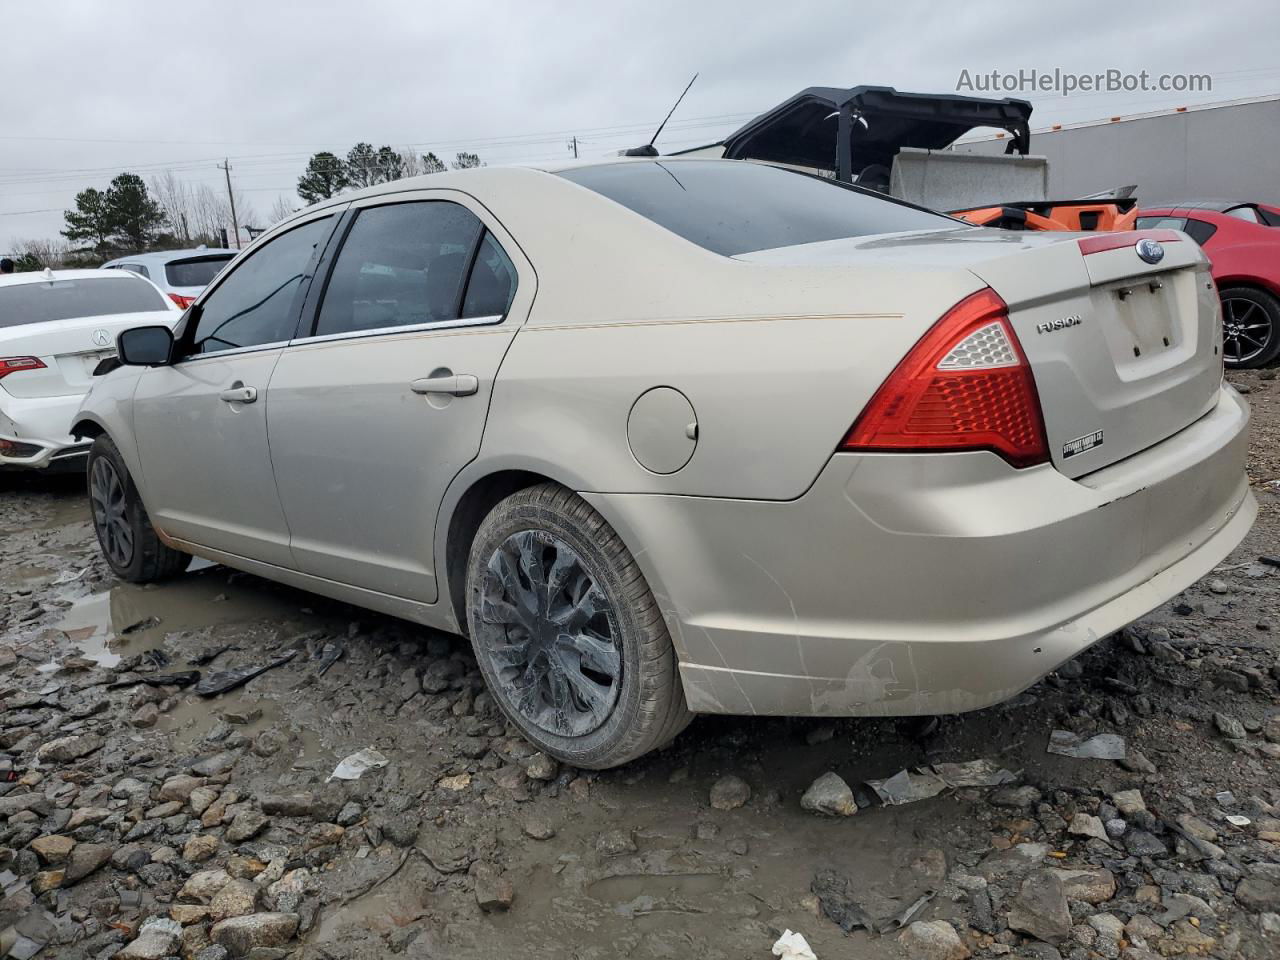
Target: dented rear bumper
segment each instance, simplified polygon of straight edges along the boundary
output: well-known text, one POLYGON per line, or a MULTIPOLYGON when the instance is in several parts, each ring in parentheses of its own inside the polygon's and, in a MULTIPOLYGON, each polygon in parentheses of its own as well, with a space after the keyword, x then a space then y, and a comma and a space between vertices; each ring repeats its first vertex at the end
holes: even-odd
POLYGON ((1160 444, 1075 481, 1048 465, 1015 471, 993 454, 836 454, 803 497, 784 503, 687 497, 584 494, 629 543, 661 604, 680 657, 689 708, 699 712, 774 715, 900 715, 954 713, 1005 701, 1103 637, 1155 608, 1212 569, 1246 534, 1258 509, 1244 477, 1248 408, 1232 389, 1224 387, 1212 412, 1160 444))

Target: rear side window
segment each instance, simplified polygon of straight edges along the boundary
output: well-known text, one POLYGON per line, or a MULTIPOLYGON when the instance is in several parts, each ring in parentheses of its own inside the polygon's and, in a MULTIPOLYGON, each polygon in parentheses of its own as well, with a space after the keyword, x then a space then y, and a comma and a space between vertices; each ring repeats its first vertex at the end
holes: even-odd
POLYGON ((947 228, 959 225, 949 217, 813 176, 747 161, 694 161, 666 160, 599 165, 565 170, 559 175, 617 202, 687 240, 716 253, 727 256, 780 247, 875 234, 947 228))
POLYGON ((475 259, 466 288, 461 317, 474 318, 490 316, 504 316, 508 311, 516 290, 516 269, 492 234, 486 232, 475 259))
POLYGON ((1162 229, 1185 230, 1187 221, 1184 217, 1162 216, 1146 216, 1135 219, 1135 229, 1162 229))
POLYGON ((497 301, 508 297, 513 288, 509 261, 494 244, 478 256, 476 247, 484 228, 476 216, 460 204, 444 201, 416 201, 369 208, 359 211, 336 258, 321 305, 315 332, 317 336, 375 331, 456 320, 463 316, 479 316, 506 311, 491 309, 497 301), (460 311, 469 271, 475 258, 484 263, 483 289, 477 287, 474 303, 468 295, 468 309, 460 311), (468 312, 483 307, 482 313, 468 312))
POLYGON ((173 261, 165 264, 165 276, 169 285, 175 287, 206 287, 233 257, 229 255, 193 258, 173 261))
POLYGON ((148 268, 143 265, 134 263, 122 264, 120 268, 124 270, 138 274, 146 278, 150 279, 150 274, 148 268))
POLYGON ((294 336, 298 314, 295 298, 311 263, 316 245, 325 242, 332 227, 332 217, 324 217, 304 224, 277 236, 246 259, 212 291, 202 305, 192 342, 191 353, 206 353, 287 341, 294 336))
POLYGON ((1214 224, 1189 217, 1183 230, 1198 244, 1202 246, 1216 233, 1217 228, 1214 224))
POLYGON ((140 280, 116 276, 97 279, 58 280, 0 286, 0 328, 83 317, 106 316, 148 311, 168 310, 168 303, 153 286, 140 280))

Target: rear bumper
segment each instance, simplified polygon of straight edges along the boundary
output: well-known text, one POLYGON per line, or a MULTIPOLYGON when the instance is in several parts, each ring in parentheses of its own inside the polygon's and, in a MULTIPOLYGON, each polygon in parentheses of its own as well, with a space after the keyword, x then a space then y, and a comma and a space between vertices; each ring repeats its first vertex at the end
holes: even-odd
POLYGON ((0 440, 19 445, 19 450, 7 453, 0 444, 0 469, 37 469, 82 466, 91 444, 73 438, 68 433, 83 399, 82 395, 35 398, 19 398, 0 392, 0 440))
POLYGON ((698 712, 793 715, 899 715, 954 713, 1005 701, 1103 637, 1155 608, 1212 569, 1246 534, 1258 509, 1243 475, 1249 410, 1232 389, 1224 388, 1213 411, 1157 446, 1075 481, 1046 466, 1014 471, 993 454, 835 455, 809 491, 793 502, 768 502, 682 497, 584 494, 630 543, 662 607, 676 643, 688 705, 698 712))

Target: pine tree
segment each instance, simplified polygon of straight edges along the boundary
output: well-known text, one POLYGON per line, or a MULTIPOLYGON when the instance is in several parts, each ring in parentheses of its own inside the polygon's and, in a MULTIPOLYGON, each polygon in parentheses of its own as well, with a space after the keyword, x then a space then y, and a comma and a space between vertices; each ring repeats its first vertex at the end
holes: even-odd
POLYGON ((308 205, 334 197, 350 184, 344 162, 331 152, 323 151, 312 156, 303 175, 298 179, 297 193, 308 205))

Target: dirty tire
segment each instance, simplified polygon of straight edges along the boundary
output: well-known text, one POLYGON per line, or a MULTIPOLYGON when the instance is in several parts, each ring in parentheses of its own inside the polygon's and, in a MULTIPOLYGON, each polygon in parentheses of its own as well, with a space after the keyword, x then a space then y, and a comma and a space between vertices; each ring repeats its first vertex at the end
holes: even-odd
POLYGON ((1224 365, 1233 369, 1253 369, 1267 366, 1280 356, 1280 300, 1267 291, 1251 287, 1230 287, 1219 290, 1224 331, 1224 365))
MULTIPOLYGON (((471 547, 466 580, 466 614, 470 635, 484 679, 504 714, 538 748, 572 766, 599 770, 624 764, 666 744, 690 723, 671 639, 655 599, 631 553, 608 523, 582 498, 557 484, 546 483, 520 490, 498 503, 479 527, 471 547), (579 582, 598 588, 607 604, 601 615, 617 655, 619 677, 611 682, 608 712, 595 728, 565 734, 548 728, 522 708, 515 683, 499 674, 504 670, 528 677, 529 672, 502 662, 493 647, 513 648, 529 635, 527 627, 482 620, 486 591, 494 596, 499 553, 531 532, 543 558, 573 557, 583 575, 579 582)), ((560 643, 564 636, 552 625, 547 643, 560 643)))
POLYGON ((144 583, 172 577, 186 570, 192 559, 190 555, 170 548, 162 543, 152 525, 125 462, 111 439, 104 434, 96 439, 89 453, 86 475, 94 526, 103 555, 113 572, 120 578, 131 582, 144 583), (102 506, 103 478, 113 476, 119 485, 120 504, 119 522, 124 524, 131 535, 127 553, 111 546, 112 536, 108 531, 102 506), (98 461, 105 462, 94 471, 98 461))

